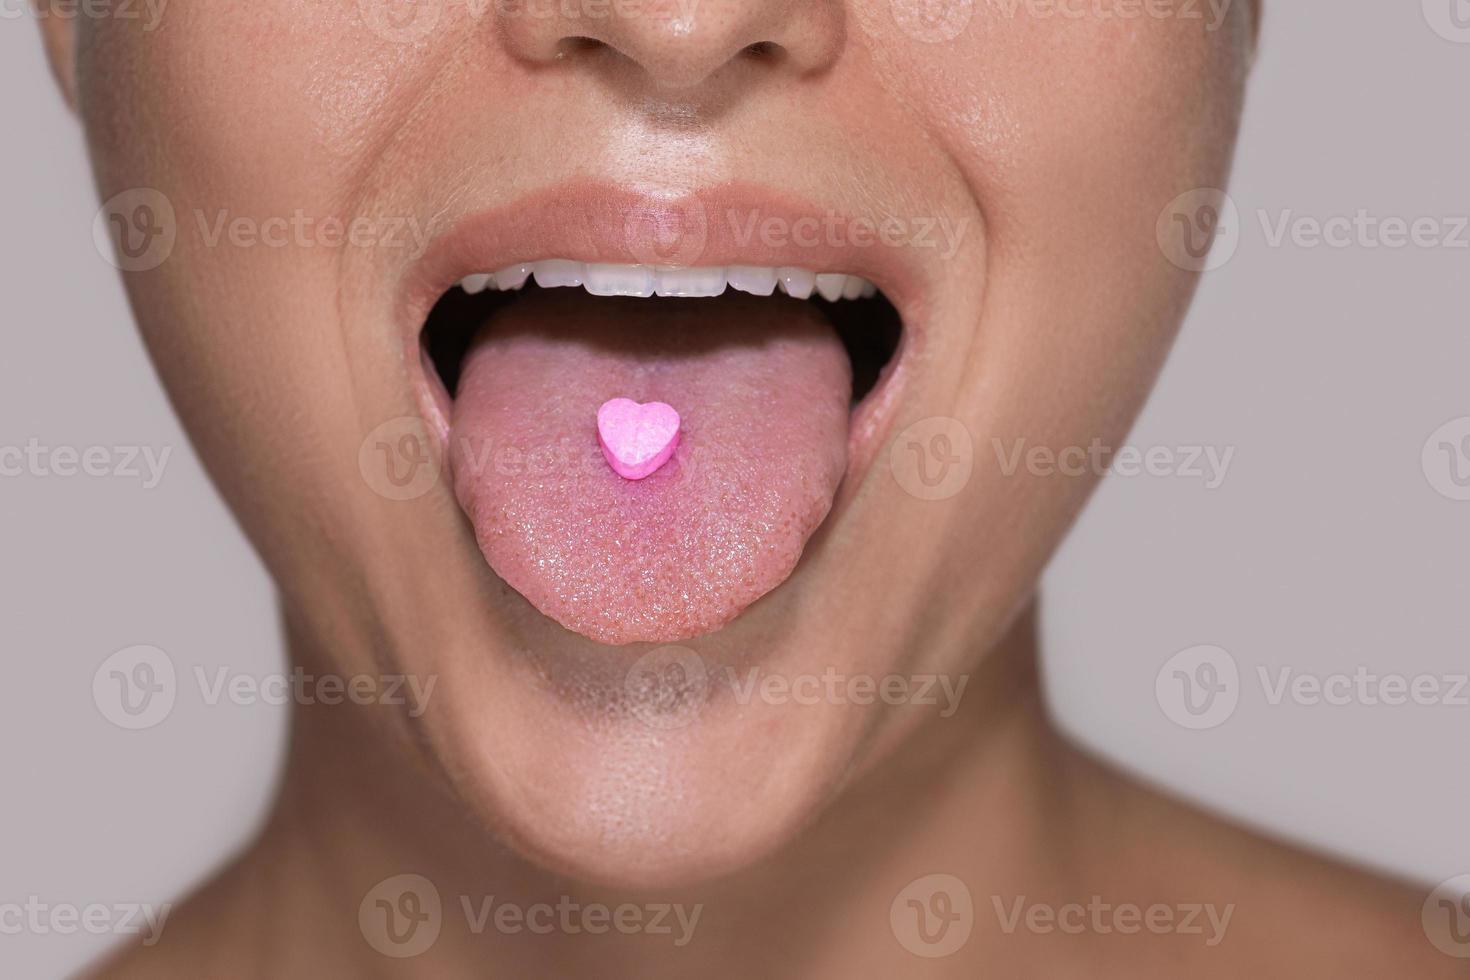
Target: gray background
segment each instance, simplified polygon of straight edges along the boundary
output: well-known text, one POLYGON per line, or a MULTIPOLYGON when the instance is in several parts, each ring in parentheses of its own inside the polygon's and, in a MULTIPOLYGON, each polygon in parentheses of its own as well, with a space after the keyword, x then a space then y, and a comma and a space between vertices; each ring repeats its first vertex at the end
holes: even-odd
MULTIPOLYGON (((1046 669, 1059 721, 1079 739, 1140 773, 1256 824, 1427 883, 1470 870, 1470 786, 1463 763, 1470 707, 1270 704, 1256 670, 1450 676, 1467 671, 1470 505, 1435 491, 1446 475, 1420 461, 1427 438, 1445 422, 1470 415, 1470 343, 1465 310, 1470 248, 1273 245, 1261 224, 1292 217, 1450 218, 1470 214, 1464 96, 1470 81, 1470 31, 1437 33, 1454 0, 1343 4, 1336 0, 1271 2, 1231 193, 1240 213, 1231 261, 1209 275, 1167 371, 1129 445, 1235 447, 1225 482, 1213 491, 1187 476, 1108 479, 1047 577, 1046 669), (1202 643, 1224 647, 1239 668, 1235 712, 1218 727, 1191 731, 1172 722, 1155 694, 1155 677, 1172 654, 1202 643)), ((92 246, 95 205, 78 132, 54 93, 30 16, 0 18, 5 153, 0 154, 0 268, 4 268, 6 353, 0 360, 0 445, 174 447, 162 484, 149 490, 130 477, 0 477, 0 600, 7 630, 0 731, 8 771, 0 821, 0 902, 163 902, 177 895, 245 837, 260 818, 283 745, 283 707, 203 703, 192 677, 194 666, 260 675, 282 669, 268 582, 184 442, 134 333, 116 273, 92 246), (137 643, 166 649, 179 669, 181 693, 167 721, 146 731, 122 732, 98 712, 91 695, 92 675, 109 654, 137 643)), ((0 975, 59 976, 97 955, 111 937, 0 934, 0 975)), ((977 446, 977 466, 993 463, 993 447, 977 446)))

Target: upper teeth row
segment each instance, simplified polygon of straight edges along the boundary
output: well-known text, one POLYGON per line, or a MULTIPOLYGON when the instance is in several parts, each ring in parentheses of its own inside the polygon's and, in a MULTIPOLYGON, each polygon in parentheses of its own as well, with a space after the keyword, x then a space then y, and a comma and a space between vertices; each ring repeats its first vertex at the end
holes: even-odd
POLYGON ((595 296, 624 296, 711 297, 721 295, 726 288, 769 297, 779 286, 787 294, 797 299, 808 299, 814 291, 827 301, 872 297, 877 287, 863 278, 844 274, 817 273, 794 267, 733 266, 690 268, 667 268, 638 264, 605 264, 553 259, 513 265, 492 273, 475 274, 465 277, 459 285, 466 293, 475 294, 487 289, 510 290, 520 289, 531 276, 540 287, 581 286, 595 296))

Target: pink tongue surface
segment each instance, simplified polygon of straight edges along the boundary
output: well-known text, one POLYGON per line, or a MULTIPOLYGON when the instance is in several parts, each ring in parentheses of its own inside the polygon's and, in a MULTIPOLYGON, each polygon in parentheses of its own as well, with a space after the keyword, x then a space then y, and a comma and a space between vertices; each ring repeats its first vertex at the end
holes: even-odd
POLYGON ((717 300, 596 299, 579 290, 559 289, 526 294, 482 327, 463 363, 451 421, 450 454, 456 494, 491 568, 536 608, 574 632, 606 644, 684 640, 718 629, 792 573, 808 537, 826 516, 845 468, 851 377, 847 356, 833 329, 812 305, 782 297, 760 298, 731 293, 717 300), (645 479, 630 481, 612 472, 598 445, 596 417, 600 405, 616 396, 671 404, 682 417, 678 447, 669 462, 645 479))

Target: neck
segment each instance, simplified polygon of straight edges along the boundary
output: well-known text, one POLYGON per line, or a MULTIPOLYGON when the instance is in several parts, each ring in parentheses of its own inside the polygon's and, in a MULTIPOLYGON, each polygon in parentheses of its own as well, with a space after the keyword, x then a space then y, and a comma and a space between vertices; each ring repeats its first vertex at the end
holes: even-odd
MULTIPOLYGON (((673 892, 631 894, 559 879, 521 860, 476 822, 397 731, 352 711, 298 707, 284 784, 265 834, 230 874, 236 899, 255 911, 236 916, 257 943, 262 928, 283 933, 270 946, 286 955, 320 958, 323 970, 357 962, 366 974, 482 977, 489 962, 513 974, 724 976, 736 962, 746 974, 761 950, 781 951, 762 973, 822 973, 839 969, 865 974, 889 959, 899 971, 915 962, 885 925, 897 894, 913 880, 939 871, 996 891, 1010 882, 1036 887, 1054 868, 1068 821, 1057 816, 1076 759, 1045 721, 1036 669, 1035 615, 1032 609, 975 669, 956 715, 928 720, 885 752, 805 833, 770 858, 730 878, 673 892), (429 950, 413 958, 391 959, 370 948, 358 926, 358 907, 379 882, 409 872, 431 881, 442 905, 440 935, 429 950), (605 933, 590 936, 600 906, 616 912, 632 905, 647 928, 624 929, 613 915, 603 915, 605 933), (824 915, 834 922, 870 921, 868 929, 821 929, 824 915)), ((316 659, 294 639, 294 663, 316 659)), ((977 892, 976 915, 988 912, 977 892)))

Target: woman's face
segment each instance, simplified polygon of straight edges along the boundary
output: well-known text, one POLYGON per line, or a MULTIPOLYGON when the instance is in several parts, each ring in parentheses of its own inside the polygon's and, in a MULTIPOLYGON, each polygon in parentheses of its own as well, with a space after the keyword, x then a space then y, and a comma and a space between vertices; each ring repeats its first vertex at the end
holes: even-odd
POLYGON ((76 22, 75 88, 103 200, 112 199, 128 291, 158 369, 205 462, 279 583, 298 653, 315 672, 404 674, 435 683, 425 709, 392 714, 469 811, 531 859, 581 877, 643 885, 690 881, 746 865, 780 845, 934 710, 916 701, 927 674, 956 687, 1003 637, 1096 479, 1027 465, 1027 450, 1119 445, 1166 353, 1195 281, 1158 233, 1178 195, 1225 182, 1252 28, 1246 3, 1124 0, 259 0, 168 5, 157 23, 117 18, 76 22), (831 305, 731 292, 717 299, 606 298, 571 289, 454 295, 462 277, 549 258, 625 265, 608 271, 641 289, 656 266, 742 267, 757 293, 773 267, 858 275, 876 285, 903 323, 896 347, 883 343, 883 300, 831 305), (594 413, 618 396, 672 403, 684 425, 674 460, 645 481, 624 480, 601 462, 594 413), (437 306, 446 348, 419 356, 429 310, 437 306), (863 380, 871 347, 889 360, 876 384, 863 380))

